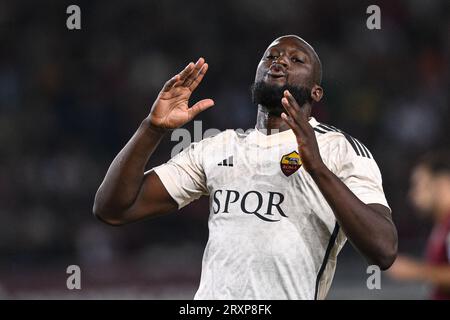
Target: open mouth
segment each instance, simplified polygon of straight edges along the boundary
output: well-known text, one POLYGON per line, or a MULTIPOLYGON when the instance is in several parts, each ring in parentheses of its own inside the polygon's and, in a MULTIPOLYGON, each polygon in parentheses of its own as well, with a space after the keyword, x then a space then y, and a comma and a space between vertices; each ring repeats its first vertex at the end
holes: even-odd
POLYGON ((286 74, 282 72, 278 72, 270 71, 266 73, 268 74, 267 75, 268 79, 272 79, 277 81, 282 80, 280 81, 285 81, 286 77, 286 74))
POLYGON ((269 76, 275 78, 279 78, 286 77, 286 75, 284 73, 280 72, 270 72, 270 71, 266 74, 269 76))
POLYGON ((286 77, 286 73, 284 72, 283 68, 279 67, 274 65, 273 67, 272 65, 267 73, 267 75, 271 77, 276 78, 286 77))

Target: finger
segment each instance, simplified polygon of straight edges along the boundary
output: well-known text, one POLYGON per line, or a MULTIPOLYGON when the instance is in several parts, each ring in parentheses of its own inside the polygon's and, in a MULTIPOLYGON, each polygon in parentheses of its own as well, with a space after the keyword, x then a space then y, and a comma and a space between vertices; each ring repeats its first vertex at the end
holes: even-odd
POLYGON ((298 112, 291 104, 286 97, 283 97, 281 101, 283 106, 290 117, 291 117, 295 120, 298 116, 298 112))
POLYGON ((291 129, 293 129, 294 125, 295 127, 296 125, 295 121, 293 121, 292 117, 287 114, 284 112, 282 112, 281 115, 282 120, 283 120, 288 124, 291 129))
POLYGON ((214 105, 214 101, 211 99, 204 99, 198 102, 190 108, 188 109, 189 119, 190 120, 191 120, 201 112, 213 106, 214 105))
POLYGON ((293 129, 294 133, 299 137, 303 137, 307 136, 308 130, 307 132, 307 127, 309 124, 307 120, 308 119, 303 119, 302 113, 299 109, 292 106, 292 102, 291 104, 286 97, 282 97, 282 104, 288 114, 287 116, 287 120, 291 121, 292 124, 295 124, 296 128, 295 130, 293 129))
POLYGON ((180 81, 184 81, 187 77, 192 71, 194 67, 194 63, 192 62, 191 62, 179 73, 180 77, 180 81))
POLYGON ((287 113, 288 119, 289 120, 297 126, 296 132, 297 135, 302 135, 302 137, 305 133, 303 130, 303 122, 301 118, 301 115, 298 109, 298 108, 293 107, 286 97, 282 97, 282 104, 288 114, 287 113))
POLYGON ((292 117, 283 112, 281 115, 282 120, 285 121, 288 126, 292 129, 294 133, 298 138, 302 137, 302 134, 299 126, 294 120, 292 117))
POLYGON ((298 115, 303 119, 301 120, 307 120, 307 116, 305 110, 307 108, 300 106, 293 96, 289 91, 290 90, 285 90, 284 95, 287 99, 290 105, 296 110, 298 115))
POLYGON ((206 62, 201 68, 198 73, 197 77, 196 78, 189 87, 191 91, 194 91, 200 83, 202 80, 208 69, 209 66, 206 62))
POLYGON ((177 74, 166 82, 163 87, 162 91, 164 92, 169 91, 178 80, 179 80, 180 76, 181 75, 177 74))
POLYGON ((194 68, 193 69, 190 74, 186 77, 185 81, 183 84, 183 86, 188 87, 194 82, 198 75, 205 62, 204 58, 200 57, 195 64, 194 68))

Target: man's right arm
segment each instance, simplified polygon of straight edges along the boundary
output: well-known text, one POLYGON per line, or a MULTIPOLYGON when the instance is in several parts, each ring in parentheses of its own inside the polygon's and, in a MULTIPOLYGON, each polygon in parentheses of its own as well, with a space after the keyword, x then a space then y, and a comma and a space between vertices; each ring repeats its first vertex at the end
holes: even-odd
POLYGON ((95 216, 106 223, 113 225, 120 225, 139 220, 144 218, 157 216, 177 209, 178 205, 169 194, 161 181, 153 170, 145 174, 145 167, 150 157, 167 131, 181 126, 193 119, 197 114, 214 105, 214 102, 210 99, 201 100, 191 107, 187 106, 192 93, 200 83, 208 68, 203 58, 199 58, 196 64, 190 63, 184 70, 167 81, 154 103, 149 115, 141 124, 136 132, 112 162, 96 194, 93 209, 95 216))
POLYGON ((119 225, 138 220, 151 216, 167 213, 176 209, 177 205, 168 193, 157 175, 152 171, 144 175, 146 165, 150 157, 158 145, 164 135, 164 131, 157 130, 150 127, 149 119, 145 119, 133 136, 112 162, 101 185, 98 190, 95 199, 93 211, 98 218, 106 223, 113 225, 119 225))

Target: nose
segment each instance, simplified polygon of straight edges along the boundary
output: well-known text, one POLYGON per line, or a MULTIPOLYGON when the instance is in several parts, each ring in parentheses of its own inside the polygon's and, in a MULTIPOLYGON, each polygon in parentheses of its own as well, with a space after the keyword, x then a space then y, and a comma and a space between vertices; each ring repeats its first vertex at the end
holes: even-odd
POLYGON ((284 67, 287 67, 288 65, 288 61, 287 57, 283 54, 280 54, 273 62, 273 64, 280 64, 284 67))

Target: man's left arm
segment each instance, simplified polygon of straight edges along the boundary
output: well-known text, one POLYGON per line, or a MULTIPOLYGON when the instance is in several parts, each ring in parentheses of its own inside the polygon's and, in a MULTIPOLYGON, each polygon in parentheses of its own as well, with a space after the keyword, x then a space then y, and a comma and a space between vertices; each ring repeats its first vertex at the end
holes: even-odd
POLYGON ((288 114, 282 113, 282 118, 290 127, 296 135, 299 152, 305 169, 313 179, 333 211, 340 226, 353 246, 364 256, 369 263, 377 265, 383 270, 388 269, 396 258, 398 241, 396 228, 392 220, 389 208, 381 204, 365 204, 332 172, 328 169, 322 160, 313 128, 308 121, 309 114, 308 105, 300 107, 291 94, 285 91, 282 103, 288 114))

